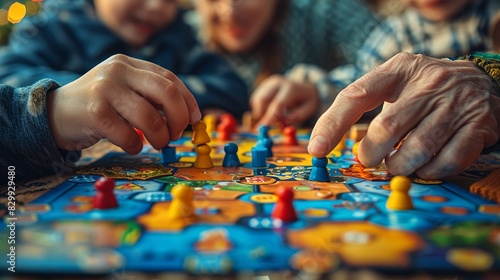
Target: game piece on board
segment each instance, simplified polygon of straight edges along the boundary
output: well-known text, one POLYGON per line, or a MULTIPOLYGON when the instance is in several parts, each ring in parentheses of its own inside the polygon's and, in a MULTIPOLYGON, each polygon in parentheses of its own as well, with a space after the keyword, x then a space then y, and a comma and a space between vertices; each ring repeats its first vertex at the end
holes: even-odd
POLYGON ((273 143, 271 139, 269 138, 268 138, 261 140, 258 144, 266 149, 266 157, 273 157, 273 153, 272 150, 273 143))
POLYGON ((284 222, 292 222, 297 220, 297 215, 295 209, 293 205, 293 195, 294 197, 293 191, 289 188, 282 186, 277 189, 275 193, 278 199, 273 208, 271 216, 276 219, 278 219, 284 222))
POLYGON ((344 134, 344 135, 340 142, 335 146, 334 151, 342 152, 345 149, 346 145, 345 146, 346 140, 346 134, 344 134))
POLYGON ((164 164, 168 164, 177 162, 176 152, 176 148, 172 146, 166 146, 161 150, 164 164))
POLYGON ((283 132, 284 136, 284 140, 283 144, 286 146, 296 146, 299 144, 297 138, 296 132, 296 128, 292 126, 288 126, 284 128, 283 132))
POLYGON ((232 128, 231 128, 229 123, 226 122, 222 122, 218 124, 217 129, 217 140, 222 141, 229 141, 231 140, 232 132, 231 133, 232 128))
POLYGON ((217 124, 217 120, 216 116, 209 114, 208 114, 204 116, 203 121, 206 125, 206 130, 210 136, 212 133, 216 131, 217 124))
POLYGON ((229 143, 224 146, 225 155, 223 161, 223 167, 237 167, 241 165, 240 161, 237 154, 238 148, 238 146, 234 143, 229 143))
POLYGON ((229 113, 224 113, 226 114, 221 115, 221 123, 227 124, 229 126, 229 130, 231 134, 236 133, 237 131, 237 121, 233 115, 229 113))
POLYGON ((358 159, 358 151, 360 142, 359 141, 355 143, 354 144, 352 147, 352 153, 354 156, 356 161, 360 161, 358 159))
POLYGON ((195 208, 193 204, 193 198, 194 194, 192 188, 186 185, 179 184, 175 186, 171 189, 172 201, 170 205, 165 214, 165 218, 170 222, 179 222, 187 224, 193 223, 196 217, 195 212, 195 208))
POLYGON ((93 208, 98 209, 109 209, 118 207, 118 203, 115 194, 114 195, 115 181, 111 178, 100 177, 94 184, 96 191, 96 195, 93 200, 93 208))
POLYGON ((249 132, 252 131, 254 125, 254 121, 252 116, 252 112, 251 111, 247 111, 243 113, 242 122, 242 127, 243 131, 249 132))
POLYGON ((264 147, 260 146, 256 146, 251 149, 252 161, 252 167, 266 167, 267 165, 266 161, 267 151, 264 147))
POLYGON ((405 176, 396 176, 390 180, 390 187, 391 191, 386 203, 386 208, 393 210, 409 210, 413 209, 413 205, 412 200, 409 194, 409 191, 411 187, 411 182, 409 178, 405 176))
POLYGON ((203 145, 198 145, 196 148, 196 153, 197 155, 194 163, 194 167, 197 168, 202 168, 204 169, 213 167, 213 163, 211 158, 210 155, 211 150, 210 146, 206 144, 201 144, 203 145))
POLYGON ((199 121, 199 122, 195 124, 192 126, 193 130, 193 132, 191 142, 196 145, 205 144, 209 143, 212 140, 207 132, 207 128, 206 124, 202 121, 199 121))
POLYGON ((350 129, 348 135, 349 133, 349 139, 353 142, 358 142, 366 135, 368 128, 368 124, 354 124, 350 129))
POLYGON ((313 166, 309 176, 309 180, 313 181, 324 182, 329 182, 330 180, 329 172, 327 168, 328 160, 325 156, 324 158, 313 158, 312 160, 312 164, 313 166))
POLYGON ((257 142, 259 142, 263 140, 264 139, 270 139, 269 133, 270 127, 265 125, 262 125, 258 127, 259 133, 257 138, 257 142))

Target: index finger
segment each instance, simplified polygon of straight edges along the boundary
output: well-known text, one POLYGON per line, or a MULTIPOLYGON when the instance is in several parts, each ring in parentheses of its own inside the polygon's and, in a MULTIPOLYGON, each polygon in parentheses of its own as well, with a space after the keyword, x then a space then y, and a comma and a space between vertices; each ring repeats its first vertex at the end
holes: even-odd
POLYGON ((406 70, 411 68, 399 67, 408 62, 408 54, 399 54, 374 69, 341 91, 330 107, 318 120, 311 133, 311 139, 308 146, 308 152, 315 157, 326 157, 340 141, 349 128, 358 121, 365 112, 374 109, 385 101, 394 101, 402 90, 400 85, 404 85, 404 81, 407 76, 406 70))

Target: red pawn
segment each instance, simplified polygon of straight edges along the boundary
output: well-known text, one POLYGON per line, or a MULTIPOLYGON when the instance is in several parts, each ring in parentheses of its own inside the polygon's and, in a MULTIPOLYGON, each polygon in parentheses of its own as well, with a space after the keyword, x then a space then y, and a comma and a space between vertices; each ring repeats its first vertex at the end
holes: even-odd
POLYGON ((229 113, 225 113, 220 117, 221 119, 221 123, 227 124, 229 127, 229 131, 232 133, 236 133, 237 131, 237 121, 233 115, 229 113))
POLYGON ((283 129, 284 136, 284 145, 287 146, 296 146, 299 144, 297 139, 296 132, 296 128, 292 126, 288 126, 283 129))
POLYGON ((297 215, 293 205, 293 191, 289 188, 283 186, 279 187, 275 193, 277 195, 278 199, 273 209, 271 216, 276 219, 278 219, 284 222, 293 222, 297 220, 297 215))
POLYGON ((113 179, 109 178, 102 177, 96 181, 94 185, 97 191, 95 198, 94 196, 93 205, 94 209, 105 209, 116 208, 118 207, 118 203, 114 193, 115 183, 113 179))
POLYGON ((228 123, 221 122, 217 127, 217 140, 222 141, 229 141, 231 140, 231 136, 232 134, 230 124, 228 123))

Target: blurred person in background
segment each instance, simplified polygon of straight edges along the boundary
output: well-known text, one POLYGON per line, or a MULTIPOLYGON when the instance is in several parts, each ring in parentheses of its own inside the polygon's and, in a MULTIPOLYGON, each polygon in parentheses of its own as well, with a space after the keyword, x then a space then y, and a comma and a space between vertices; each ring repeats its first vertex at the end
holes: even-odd
POLYGON ((192 14, 190 22, 199 29, 200 37, 207 48, 223 55, 236 69, 252 90, 250 98, 253 118, 260 124, 270 124, 278 120, 291 124, 300 124, 316 115, 320 104, 320 97, 315 84, 326 75, 326 71, 343 64, 353 62, 353 56, 373 28, 379 23, 379 19, 362 0, 233 0, 195 0, 196 13, 192 14), (281 105, 288 96, 295 96, 294 104, 281 105), (279 116, 274 116, 274 112, 280 112, 279 116))

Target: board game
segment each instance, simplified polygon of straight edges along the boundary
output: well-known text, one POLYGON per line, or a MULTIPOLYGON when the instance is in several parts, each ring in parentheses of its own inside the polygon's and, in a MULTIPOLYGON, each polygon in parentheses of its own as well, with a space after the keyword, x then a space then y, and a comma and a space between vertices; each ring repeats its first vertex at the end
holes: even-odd
POLYGON ((385 206, 391 191, 389 183, 391 177, 383 165, 376 168, 364 168, 355 160, 348 142, 344 149, 337 149, 328 156, 329 182, 309 181, 312 157, 305 151, 309 135, 307 131, 298 132, 298 145, 283 145, 283 133, 271 131, 272 155, 266 158, 266 167, 252 167, 251 150, 256 144, 257 135, 250 133, 234 133, 230 142, 237 144, 241 167, 223 167, 225 141, 212 140, 209 144, 214 168, 194 168, 196 153, 189 134, 170 144, 175 150, 175 162, 164 163, 162 154, 145 149, 139 154, 112 153, 82 169, 62 184, 22 208, 17 215, 16 271, 31 273, 105 274, 121 271, 162 272, 184 272, 196 275, 223 275, 249 271, 287 271, 326 274, 345 268, 366 268, 384 271, 479 272, 500 269, 500 206, 445 181, 411 178, 410 196, 413 203, 413 210, 390 210, 385 206), (193 189, 196 220, 190 223, 180 224, 164 222, 163 218, 172 202, 171 188, 182 183, 193 189), (96 195, 94 184, 101 177, 113 178, 116 185, 113 190, 119 207, 109 209, 95 209, 92 203, 96 195), (271 214, 278 198, 275 192, 280 186, 293 190, 293 204, 298 220, 286 222, 273 218, 271 214))

